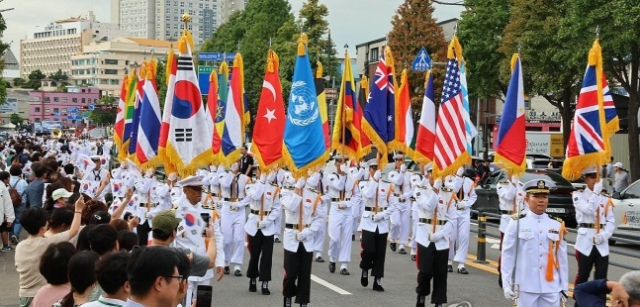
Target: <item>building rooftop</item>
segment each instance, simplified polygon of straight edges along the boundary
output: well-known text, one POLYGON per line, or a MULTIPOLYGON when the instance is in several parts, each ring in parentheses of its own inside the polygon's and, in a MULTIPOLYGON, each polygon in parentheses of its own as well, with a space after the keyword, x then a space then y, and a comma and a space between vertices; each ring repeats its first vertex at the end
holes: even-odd
POLYGON ((146 46, 170 48, 172 43, 168 41, 157 40, 141 38, 137 38, 127 37, 127 39, 132 41, 140 45, 146 46))

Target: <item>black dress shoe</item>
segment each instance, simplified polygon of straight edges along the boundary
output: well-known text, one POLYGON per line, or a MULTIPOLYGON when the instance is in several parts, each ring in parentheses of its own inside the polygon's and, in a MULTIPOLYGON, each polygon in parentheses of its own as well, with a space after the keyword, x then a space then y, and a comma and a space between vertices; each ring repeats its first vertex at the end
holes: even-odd
POLYGON ((249 293, 250 292, 257 292, 256 280, 257 279, 254 278, 250 279, 249 293))
POLYGON ((329 271, 332 273, 334 273, 336 268, 336 263, 334 262, 330 262, 329 265, 329 271))
POLYGON ((375 278, 374 280, 373 289, 374 291, 383 292, 384 292, 384 289, 379 282, 379 278, 375 278))
POLYGON ((229 266, 225 266, 224 269, 224 273, 225 275, 229 275, 230 274, 230 270, 229 266))
POLYGON ((281 240, 279 238, 275 238, 274 241, 274 243, 281 243, 281 240))
POLYGON ((320 263, 324 263, 326 261, 320 256, 316 258, 315 261, 320 263))
POLYGON ((292 298, 290 297, 284 297, 284 302, 283 306, 286 307, 292 307, 292 298))
POLYGON ((361 279, 361 284, 363 287, 367 287, 368 285, 368 271, 366 270, 362 270, 361 279))
POLYGON ((394 253, 396 250, 396 244, 395 242, 391 242, 390 244, 390 248, 394 253))
POLYGON ((418 295, 416 305, 416 307, 425 307, 425 303, 426 299, 425 296, 422 296, 418 295))
POLYGON ((416 255, 411 255, 411 261, 416 261, 416 255))
POLYGON ((343 268, 340 270, 340 274, 343 275, 350 275, 350 273, 347 268, 343 268))
POLYGON ((461 267, 463 268, 458 268, 457 271, 459 274, 468 275, 469 273, 466 269, 465 267, 461 267))
POLYGON ((399 254, 407 254, 406 250, 404 248, 400 248, 399 250, 399 254))
POLYGON ((453 272, 453 270, 452 265, 448 265, 448 272, 453 272))
POLYGON ((354 233, 352 236, 352 241, 355 241, 355 237, 356 237, 354 233))
POLYGON ((236 269, 234 273, 234 277, 235 276, 239 277, 242 276, 241 270, 237 269, 236 269))
POLYGON ((263 295, 269 295, 271 294, 269 289, 268 288, 268 282, 264 281, 262 283, 261 291, 263 295))

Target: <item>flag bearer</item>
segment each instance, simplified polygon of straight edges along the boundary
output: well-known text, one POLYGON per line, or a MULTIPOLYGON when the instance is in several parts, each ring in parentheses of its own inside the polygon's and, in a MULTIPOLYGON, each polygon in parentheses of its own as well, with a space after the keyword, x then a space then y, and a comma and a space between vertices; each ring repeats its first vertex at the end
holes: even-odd
POLYGON ((457 217, 452 220, 454 226, 453 227, 449 252, 449 263, 448 268, 450 273, 452 270, 452 261, 458 262, 457 272, 464 275, 468 274, 465 265, 468 250, 470 230, 470 209, 477 199, 474 181, 468 175, 464 175, 464 171, 462 167, 458 169, 456 176, 453 179, 458 202, 456 206, 457 212, 457 217), (457 242, 457 249, 455 248, 457 242))
POLYGON ((269 295, 268 283, 271 279, 272 258, 274 241, 274 235, 276 232, 275 221, 277 216, 281 214, 281 206, 279 196, 280 188, 274 184, 276 173, 272 172, 268 176, 264 173, 260 174, 260 179, 252 187, 249 191, 246 199, 249 201, 250 212, 244 228, 248 236, 248 243, 247 247, 250 254, 250 258, 247 272, 247 276, 250 280, 249 292, 257 292, 256 277, 261 281, 261 291, 263 295, 269 295))
POLYGON ((431 295, 431 303, 438 307, 447 302, 447 269, 446 265, 449 252, 449 235, 453 226, 450 221, 457 216, 453 190, 446 187, 435 189, 443 184, 439 180, 432 185, 420 185, 416 186, 413 196, 415 200, 418 217, 416 240, 418 248, 416 263, 418 270, 417 302, 416 307, 425 307, 426 296, 431 295), (431 292, 431 282, 433 278, 433 292, 431 292))
POLYGON ((292 307, 292 298, 296 296, 295 303, 306 307, 310 300, 311 269, 313 258, 313 249, 312 245, 315 233, 321 229, 321 224, 326 223, 323 217, 326 209, 322 201, 320 193, 315 189, 319 181, 318 174, 310 176, 305 188, 305 180, 302 178, 297 181, 294 192, 282 198, 282 204, 285 214, 285 227, 283 238, 285 276, 283 282, 284 307, 292 307))
POLYGON ((586 187, 583 191, 577 191, 573 192, 573 199, 576 210, 576 220, 578 224, 578 229, 575 247, 576 251, 576 257, 578 261, 578 272, 575 279, 575 285, 588 281, 591 270, 595 267, 594 279, 605 279, 607 275, 609 261, 609 245, 608 240, 611 236, 615 228, 615 219, 613 209, 613 204, 608 196, 602 194, 603 186, 602 181, 599 180, 596 166, 591 166, 582 171, 586 187))
POLYGON ((348 173, 347 165, 343 161, 343 157, 339 155, 334 156, 337 173, 328 174, 327 181, 328 195, 331 201, 331 207, 329 221, 328 225, 330 238, 328 252, 330 258, 329 271, 334 274, 336 267, 336 261, 342 262, 339 273, 343 275, 350 275, 347 266, 351 259, 351 243, 353 220, 351 207, 356 199, 355 194, 359 192, 358 181, 352 173, 348 173))
POLYGON ((528 212, 518 215, 514 215, 505 232, 503 242, 501 271, 503 287, 505 298, 516 301, 517 306, 559 307, 568 288, 568 266, 567 245, 564 239, 566 231, 562 220, 550 218, 545 212, 548 205, 548 196, 551 183, 544 180, 532 180, 524 184, 525 200, 529 208, 528 212))
POLYGON ((369 280, 369 270, 374 279, 373 290, 381 292, 385 290, 381 284, 381 280, 384 276, 384 268, 386 249, 387 236, 389 229, 389 216, 397 209, 398 203, 397 199, 393 194, 393 184, 381 180, 381 173, 378 169, 378 163, 375 158, 368 161, 370 176, 368 183, 361 192, 362 197, 365 205, 360 224, 362 231, 362 247, 360 267, 362 269, 361 278, 361 285, 367 288, 369 280))
POLYGON ((238 162, 231 164, 229 172, 221 173, 219 181, 222 189, 222 212, 221 216, 222 232, 224 236, 224 253, 226 257, 225 275, 230 273, 230 265, 234 264, 234 276, 242 276, 241 269, 243 261, 245 237, 245 233, 244 228, 246 216, 245 211, 245 204, 241 202, 245 195, 245 185, 250 182, 250 178, 240 172, 238 162))
POLYGON ((411 207, 409 199, 411 195, 411 184, 410 186, 411 173, 407 171, 407 167, 405 163, 405 158, 403 154, 394 154, 395 169, 388 174, 388 178, 394 185, 394 194, 399 200, 401 204, 401 208, 393 213, 390 219, 391 223, 389 235, 391 241, 390 245, 390 249, 395 252, 397 246, 399 254, 406 254, 406 247, 409 237, 411 222, 411 207))

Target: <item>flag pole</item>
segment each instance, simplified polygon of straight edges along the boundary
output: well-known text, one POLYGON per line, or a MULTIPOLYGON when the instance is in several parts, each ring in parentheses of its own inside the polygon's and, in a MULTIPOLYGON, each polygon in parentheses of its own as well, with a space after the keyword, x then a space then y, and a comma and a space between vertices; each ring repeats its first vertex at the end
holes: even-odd
MULTIPOLYGON (((344 157, 346 152, 345 145, 345 125, 346 115, 345 117, 346 110, 345 105, 345 101, 346 100, 342 99, 341 112, 341 161, 343 165, 345 162, 345 157, 344 157)), ((345 44, 345 66, 348 56, 347 50, 348 46, 349 45, 345 44)), ((344 72, 343 75, 342 86, 345 86, 346 81, 344 79, 344 72)), ((345 89, 342 89, 343 95, 345 89)), ((338 99, 342 98, 344 97, 340 97, 338 99)), ((346 65, 345 68, 346 70, 346 65)))

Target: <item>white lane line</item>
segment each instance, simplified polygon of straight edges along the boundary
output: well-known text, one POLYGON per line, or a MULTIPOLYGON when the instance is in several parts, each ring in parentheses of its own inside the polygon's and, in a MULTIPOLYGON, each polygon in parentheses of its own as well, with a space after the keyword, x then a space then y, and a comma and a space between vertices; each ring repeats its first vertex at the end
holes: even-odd
POLYGON ((320 278, 315 275, 311 274, 311 280, 336 292, 339 294, 344 295, 350 295, 353 294, 343 289, 324 280, 320 278))

